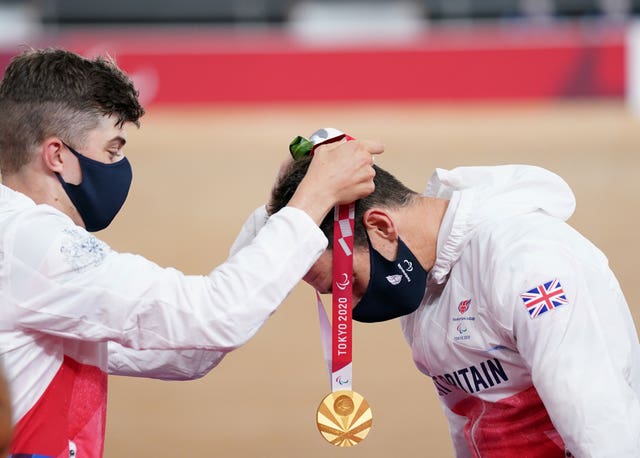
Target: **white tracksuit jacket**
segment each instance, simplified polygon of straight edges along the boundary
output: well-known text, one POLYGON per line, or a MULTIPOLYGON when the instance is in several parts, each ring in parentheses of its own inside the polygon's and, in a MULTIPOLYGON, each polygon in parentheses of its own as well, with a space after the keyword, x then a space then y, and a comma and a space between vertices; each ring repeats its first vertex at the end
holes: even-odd
POLYGON ((565 456, 625 458, 640 457, 640 349, 637 333, 625 299, 605 256, 591 243, 564 222, 574 213, 574 196, 564 180, 543 169, 529 166, 498 166, 436 170, 428 184, 425 195, 451 200, 438 235, 437 258, 429 276, 426 296, 417 312, 400 319, 417 368, 432 378, 444 408, 458 457, 544 457, 565 456))
POLYGON ((213 368, 226 354, 251 338, 326 248, 327 240, 315 223, 302 211, 288 207, 269 219, 255 239, 206 276, 187 276, 174 269, 162 268, 140 256, 116 252, 51 206, 36 204, 26 196, 0 185, 0 356, 3 360, 11 394, 15 427, 11 453, 55 457, 68 457, 71 451, 78 458, 102 456, 105 425, 107 373, 166 379, 188 379, 200 377, 213 368))
MULTIPOLYGON (((448 419, 456 453, 458 458, 542 458, 561 457, 640 458, 640 349, 637 333, 622 291, 603 254, 564 221, 574 212, 574 194, 559 176, 535 166, 508 166, 459 168, 449 171, 438 169, 428 183, 425 195, 451 200, 438 235, 437 258, 429 276, 425 298, 417 311, 400 319, 417 367, 433 380, 448 419)), ((243 246, 258 232, 265 213, 260 208, 248 222, 233 249, 243 246)))

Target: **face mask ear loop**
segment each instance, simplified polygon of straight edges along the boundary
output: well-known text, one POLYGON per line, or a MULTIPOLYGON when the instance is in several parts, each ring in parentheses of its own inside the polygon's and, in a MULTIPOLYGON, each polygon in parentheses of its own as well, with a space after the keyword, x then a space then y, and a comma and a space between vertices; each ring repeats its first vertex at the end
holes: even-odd
MULTIPOLYGON (((367 290, 365 290, 365 294, 371 284, 373 277, 374 279, 375 268, 375 264, 373 261, 373 256, 378 256, 382 257, 386 261, 391 262, 395 262, 398 258, 399 253, 397 250, 396 255, 394 260, 388 260, 383 256, 373 247, 367 230, 365 228, 365 233, 369 249, 369 256, 370 270, 369 281, 367 286, 367 290)), ((398 241, 400 238, 398 235, 398 241)), ((399 251, 399 245, 397 249, 399 251)))
POLYGON ((365 230, 366 239, 367 239, 369 259, 370 268, 368 285, 367 286, 367 290, 368 290, 374 276, 375 272, 375 263, 373 262, 373 258, 375 250, 372 245, 368 232, 368 231, 365 230))
MULTIPOLYGON (((365 235, 367 240, 368 248, 369 262, 370 266, 369 279, 364 293, 360 300, 361 302, 367 295, 373 280, 375 272, 375 264, 373 261, 373 257, 376 253, 373 247, 367 230, 365 228, 365 235)), ((357 308, 357 304, 354 308, 357 308)))

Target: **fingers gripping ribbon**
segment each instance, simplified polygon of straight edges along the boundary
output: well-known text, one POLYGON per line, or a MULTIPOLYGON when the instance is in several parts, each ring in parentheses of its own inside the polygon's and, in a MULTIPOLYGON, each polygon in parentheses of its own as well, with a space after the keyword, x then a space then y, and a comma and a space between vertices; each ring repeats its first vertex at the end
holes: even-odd
MULTIPOLYGON (((300 136, 295 137, 290 143, 289 148, 291 154, 296 161, 305 157, 312 156, 316 148, 321 145, 332 143, 345 139, 348 141, 355 140, 355 138, 336 129, 328 127, 329 128, 322 128, 316 131, 307 139, 300 136)), ((341 235, 337 242, 347 256, 351 256, 352 252, 345 238, 353 236, 349 218, 353 219, 353 208, 351 208, 346 219, 338 218, 341 235)))
POLYGON ((355 138, 336 129, 332 128, 323 128, 316 131, 307 139, 301 136, 296 137, 290 142, 289 149, 294 160, 298 160, 308 156, 312 156, 316 148, 321 145, 335 142, 346 138, 348 140, 354 140, 355 138))

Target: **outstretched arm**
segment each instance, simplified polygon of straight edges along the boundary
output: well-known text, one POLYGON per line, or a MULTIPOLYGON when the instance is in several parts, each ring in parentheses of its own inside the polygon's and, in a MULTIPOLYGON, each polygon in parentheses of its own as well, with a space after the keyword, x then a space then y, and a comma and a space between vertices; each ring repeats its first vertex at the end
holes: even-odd
POLYGON ((202 377, 219 364, 226 354, 225 352, 193 349, 179 350, 140 350, 124 347, 115 342, 108 342, 109 353, 108 366, 108 374, 114 375, 144 377, 165 380, 194 380, 202 377))

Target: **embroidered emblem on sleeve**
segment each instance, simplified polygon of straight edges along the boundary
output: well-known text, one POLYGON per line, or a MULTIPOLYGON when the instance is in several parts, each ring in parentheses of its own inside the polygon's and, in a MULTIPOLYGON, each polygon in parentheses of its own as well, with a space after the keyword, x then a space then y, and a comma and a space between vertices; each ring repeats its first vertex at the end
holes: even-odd
POLYGON ((94 236, 78 229, 65 229, 64 232, 66 236, 63 240, 60 249, 64 261, 71 265, 76 270, 80 270, 89 267, 94 267, 98 265, 103 261, 110 249, 108 245, 98 239, 94 236))
POLYGON ((539 316, 558 307, 568 303, 565 293, 559 281, 556 279, 537 286, 520 295, 522 302, 529 313, 531 320, 539 316))

